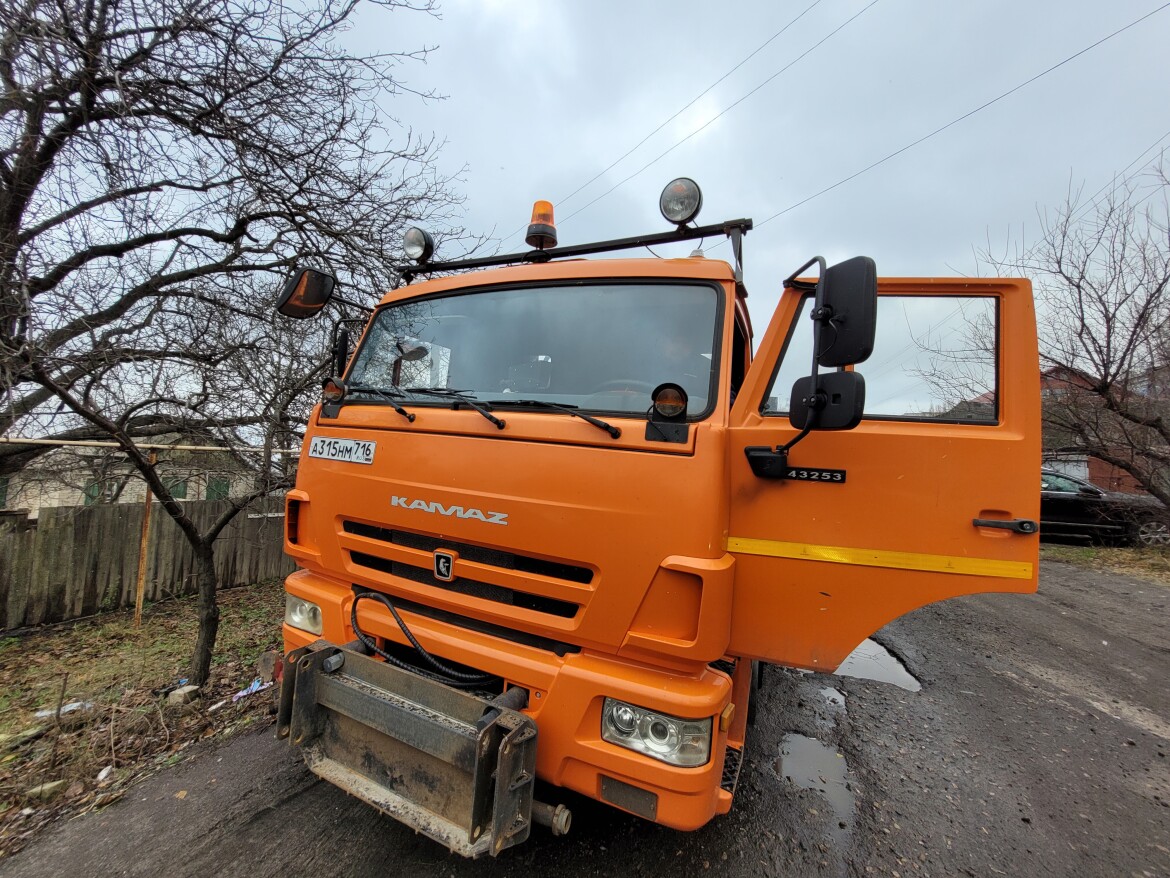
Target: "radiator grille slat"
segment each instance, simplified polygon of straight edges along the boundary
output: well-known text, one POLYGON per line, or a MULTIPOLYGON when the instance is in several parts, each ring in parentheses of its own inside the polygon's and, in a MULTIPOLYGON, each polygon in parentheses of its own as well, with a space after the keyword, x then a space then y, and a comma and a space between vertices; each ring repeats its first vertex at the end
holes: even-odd
POLYGON ((482 599, 536 611, 564 618, 571 618, 578 612, 578 605, 561 600, 529 594, 512 589, 461 577, 448 581, 435 579, 431 570, 351 550, 351 559, 355 564, 415 582, 482 599))
POLYGON ((345 532, 364 537, 427 552, 442 548, 458 551, 461 558, 490 566, 562 580, 579 584, 590 584, 594 572, 588 568, 561 562, 556 562, 407 531, 385 528, 353 521, 344 521, 343 526, 345 532))
MULTIPOLYGON (((593 574, 588 568, 521 555, 421 534, 345 520, 342 527, 346 533, 389 544, 429 553, 441 548, 456 551, 460 559, 507 571, 531 574, 578 584, 590 584, 593 574)), ((381 557, 351 548, 349 552, 354 564, 411 581, 469 596, 563 618, 574 618, 581 606, 574 602, 528 593, 524 591, 460 576, 449 582, 435 578, 432 568, 381 557)))

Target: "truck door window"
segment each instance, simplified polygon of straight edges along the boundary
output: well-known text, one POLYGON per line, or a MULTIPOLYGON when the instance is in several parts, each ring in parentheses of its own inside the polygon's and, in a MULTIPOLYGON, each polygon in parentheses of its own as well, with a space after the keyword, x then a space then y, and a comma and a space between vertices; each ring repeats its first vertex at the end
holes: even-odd
MULTIPOLYGON (((485 400, 506 400, 509 396, 613 413, 646 413, 652 390, 663 382, 675 382, 687 389, 691 417, 703 417, 711 410, 717 385, 722 294, 718 286, 702 283, 624 283, 536 286, 466 292, 392 304, 379 310, 347 377, 355 386, 453 388, 485 400)), ((450 405, 439 399, 421 397, 410 405, 450 405)))
MULTIPOLYGON (((877 331, 873 355, 856 369, 864 376, 866 387, 865 418, 956 422, 997 423, 998 415, 997 360, 998 328, 997 298, 989 296, 953 297, 913 296, 879 296, 877 331)), ((812 334, 807 317, 810 299, 805 297, 786 348, 762 405, 762 415, 787 416, 792 383, 810 371, 812 334)))

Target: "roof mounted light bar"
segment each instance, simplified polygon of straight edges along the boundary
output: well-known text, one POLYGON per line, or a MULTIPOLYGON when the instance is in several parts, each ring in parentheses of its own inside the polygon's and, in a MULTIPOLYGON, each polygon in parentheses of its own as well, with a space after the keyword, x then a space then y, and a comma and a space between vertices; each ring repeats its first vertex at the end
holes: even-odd
POLYGON ((736 282, 742 286, 742 236, 754 226, 751 218, 741 218, 698 227, 680 227, 671 231, 591 243, 447 262, 414 264, 397 266, 397 271, 407 284, 417 276, 434 273, 529 263, 541 263, 560 258, 567 258, 718 236, 726 236, 732 238, 736 267, 736 282))

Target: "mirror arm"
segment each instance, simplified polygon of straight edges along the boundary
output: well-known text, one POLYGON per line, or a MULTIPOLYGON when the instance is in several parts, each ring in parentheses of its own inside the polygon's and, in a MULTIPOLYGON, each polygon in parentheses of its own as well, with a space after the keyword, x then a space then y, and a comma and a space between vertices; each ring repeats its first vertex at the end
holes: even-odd
POLYGON ((794 289, 802 291, 811 292, 817 290, 819 286, 819 281, 815 282, 802 281, 797 279, 799 275, 814 264, 818 264, 820 276, 823 275, 827 269, 827 262, 823 257, 817 256, 809 260, 784 280, 782 285, 784 289, 794 289))
POLYGON ((795 445, 809 435, 813 428, 810 426, 806 426, 789 442, 781 446, 777 446, 776 452, 782 456, 786 462, 788 453, 795 445))
POLYGON ((742 227, 736 225, 725 229, 731 240, 734 261, 735 265, 734 276, 737 294, 746 299, 747 293, 743 278, 743 248, 742 243, 743 231, 742 227))
POLYGON ((336 335, 333 347, 334 363, 335 368, 333 374, 339 376, 343 375, 348 357, 349 343, 349 332, 347 327, 341 326, 336 335))
POLYGON ((809 411, 809 418, 803 432, 795 438, 789 447, 805 437, 808 431, 815 429, 820 412, 828 402, 818 385, 819 369, 819 360, 823 352, 820 347, 822 335, 819 328, 823 324, 831 324, 834 314, 833 308, 824 303, 824 281, 827 269, 827 263, 823 257, 817 256, 800 268, 789 280, 796 284, 795 275, 817 262, 820 274, 815 286, 814 305, 810 313, 810 317, 818 327, 814 335, 814 340, 810 381, 812 391, 811 398, 803 400, 809 411))
POLYGON ((373 307, 354 302, 334 294, 332 300, 370 314, 374 310, 373 307))
POLYGON ((333 357, 335 366, 333 374, 340 376, 344 374, 344 369, 349 357, 349 329, 348 324, 365 324, 365 318, 339 318, 334 323, 331 340, 331 353, 333 357))

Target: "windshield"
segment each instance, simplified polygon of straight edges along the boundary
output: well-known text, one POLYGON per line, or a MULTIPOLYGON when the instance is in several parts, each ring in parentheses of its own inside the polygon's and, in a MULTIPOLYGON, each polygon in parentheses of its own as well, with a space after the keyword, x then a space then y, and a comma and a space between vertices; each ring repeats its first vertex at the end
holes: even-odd
MULTIPOLYGON (((692 417, 706 414, 716 384, 719 288, 702 284, 621 283, 513 288, 435 297, 389 305, 378 312, 349 373, 348 382, 355 387, 407 391, 411 388, 455 390, 481 401, 534 400, 603 412, 644 414, 650 406, 650 392, 664 381, 681 384, 689 396, 688 411, 692 417)), ((408 404, 451 404, 442 398, 418 393, 408 404)))

